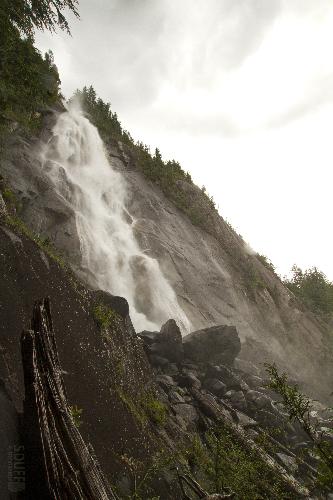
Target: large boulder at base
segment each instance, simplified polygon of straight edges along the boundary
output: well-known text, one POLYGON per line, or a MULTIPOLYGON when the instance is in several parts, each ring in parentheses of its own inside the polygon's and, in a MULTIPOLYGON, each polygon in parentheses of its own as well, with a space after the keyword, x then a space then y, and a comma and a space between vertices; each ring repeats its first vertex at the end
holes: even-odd
POLYGON ((162 325, 160 332, 156 337, 157 344, 156 348, 159 354, 165 357, 170 361, 176 363, 182 363, 184 355, 183 351, 182 336, 179 328, 177 324, 174 319, 169 319, 166 323, 162 325))
POLYGON ((220 325, 196 331, 186 336, 183 340, 184 351, 185 357, 198 363, 225 364, 232 365, 234 361, 241 349, 241 343, 236 328, 233 326, 220 325))
POLYGON ((117 313, 125 319, 129 314, 129 306, 127 300, 123 297, 113 295, 105 291, 101 290, 95 290, 91 292, 91 296, 94 303, 99 304, 99 303, 111 308, 117 313))

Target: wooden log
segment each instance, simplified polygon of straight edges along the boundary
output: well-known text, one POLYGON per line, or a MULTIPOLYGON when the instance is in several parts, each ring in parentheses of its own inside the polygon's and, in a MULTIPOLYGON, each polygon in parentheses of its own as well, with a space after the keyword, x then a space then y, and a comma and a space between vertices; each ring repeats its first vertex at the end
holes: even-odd
POLYGON ((116 496, 108 484, 94 454, 84 442, 80 433, 73 420, 67 400, 65 386, 63 381, 51 316, 50 302, 47 298, 35 303, 30 330, 25 330, 22 335, 21 344, 25 386, 24 419, 25 448, 27 468, 27 498, 35 500, 117 500, 116 496))

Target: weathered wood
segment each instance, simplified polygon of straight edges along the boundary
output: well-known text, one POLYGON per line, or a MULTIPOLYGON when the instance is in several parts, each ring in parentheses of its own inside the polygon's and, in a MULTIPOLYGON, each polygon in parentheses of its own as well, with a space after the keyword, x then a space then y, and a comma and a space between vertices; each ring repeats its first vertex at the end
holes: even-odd
POLYGON ((25 450, 27 461, 27 497, 36 500, 40 499, 65 500, 116 500, 116 496, 108 485, 95 456, 84 442, 72 418, 68 404, 61 370, 53 327, 49 299, 44 299, 35 303, 31 325, 31 329, 23 332, 21 342, 25 389, 24 413, 25 433, 25 450))

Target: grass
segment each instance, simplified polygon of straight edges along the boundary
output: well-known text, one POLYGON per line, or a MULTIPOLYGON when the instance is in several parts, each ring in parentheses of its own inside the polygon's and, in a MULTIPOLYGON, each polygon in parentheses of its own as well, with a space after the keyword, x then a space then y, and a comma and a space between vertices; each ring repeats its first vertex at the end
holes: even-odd
POLYGON ((139 423, 143 428, 146 424, 148 419, 146 414, 142 407, 141 408, 140 402, 134 402, 133 398, 126 392, 121 388, 117 386, 116 391, 120 399, 127 408, 132 415, 139 423))
POLYGON ((163 427, 166 423, 167 417, 167 407, 155 397, 152 393, 148 393, 143 397, 142 401, 143 407, 146 413, 152 422, 159 426, 163 427))
POLYGON ((118 326, 120 321, 120 317, 118 313, 117 313, 111 308, 101 303, 94 306, 93 313, 94 317, 98 324, 101 329, 104 329, 113 326, 118 326))
POLYGON ((132 415, 139 423, 143 428, 149 420, 156 425, 162 427, 166 424, 167 418, 167 407, 155 397, 152 392, 146 392, 135 399, 131 396, 122 388, 118 386, 116 389, 117 395, 132 415))

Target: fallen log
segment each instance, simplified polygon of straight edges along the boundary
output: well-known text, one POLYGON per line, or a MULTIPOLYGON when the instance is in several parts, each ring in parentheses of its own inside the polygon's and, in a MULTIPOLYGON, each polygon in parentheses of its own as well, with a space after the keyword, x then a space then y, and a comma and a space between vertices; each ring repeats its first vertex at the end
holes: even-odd
POLYGON ((106 481, 99 464, 90 446, 85 444, 81 435, 73 420, 68 403, 59 360, 52 320, 49 299, 47 298, 35 303, 30 329, 22 332, 21 344, 25 389, 24 412, 24 438, 26 462, 27 491, 26 498, 37 500, 116 500, 116 496, 106 481))

